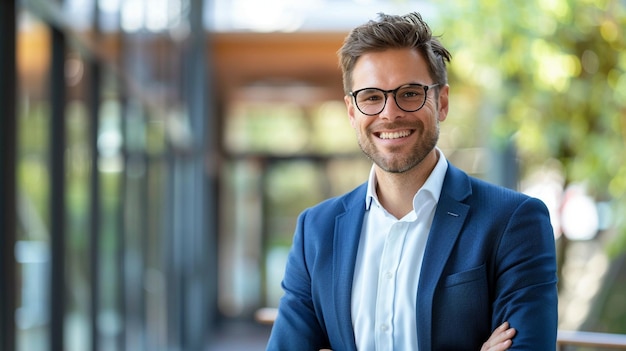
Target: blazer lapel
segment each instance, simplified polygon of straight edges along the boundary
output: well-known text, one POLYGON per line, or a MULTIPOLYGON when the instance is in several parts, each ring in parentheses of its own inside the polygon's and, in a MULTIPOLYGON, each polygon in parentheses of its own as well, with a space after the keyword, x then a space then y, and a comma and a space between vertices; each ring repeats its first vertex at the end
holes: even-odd
POLYGON ((469 205, 461 202, 471 194, 470 180, 466 174, 449 164, 439 201, 428 238, 421 270, 417 299, 417 326, 419 349, 424 350, 429 350, 433 349, 431 340, 433 319, 432 310, 434 292, 442 274, 444 267, 453 248, 467 216, 469 205))
POLYGON ((343 349, 348 350, 356 350, 356 345, 354 339, 354 333, 352 328, 351 309, 351 299, 352 285, 356 259, 362 227, 363 218, 365 210, 365 186, 362 186, 354 192, 349 197, 345 199, 344 204, 346 211, 335 218, 335 228, 333 248, 334 252, 333 257, 333 287, 332 291, 334 295, 336 317, 339 330, 337 331, 344 343, 343 349))

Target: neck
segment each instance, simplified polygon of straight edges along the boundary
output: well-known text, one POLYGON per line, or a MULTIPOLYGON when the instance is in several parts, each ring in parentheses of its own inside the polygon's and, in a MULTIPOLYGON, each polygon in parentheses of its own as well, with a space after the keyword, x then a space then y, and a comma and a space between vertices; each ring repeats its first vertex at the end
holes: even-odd
POLYGON ((438 151, 433 150, 422 162, 410 170, 402 173, 392 173, 384 171, 376 166, 375 170, 377 181, 376 190, 378 198, 382 206, 391 214, 400 219, 413 210, 413 200, 415 195, 427 180, 438 161, 439 157, 438 151))

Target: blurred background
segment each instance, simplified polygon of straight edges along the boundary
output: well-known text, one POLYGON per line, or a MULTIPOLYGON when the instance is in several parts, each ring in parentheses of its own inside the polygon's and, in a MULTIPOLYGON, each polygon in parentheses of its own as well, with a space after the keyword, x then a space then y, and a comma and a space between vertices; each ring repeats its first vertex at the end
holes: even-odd
POLYGON ((450 161, 470 174, 541 198, 551 210, 559 261, 560 329, 626 334, 626 151, 626 0, 533 0, 521 1, 471 0, 455 3, 391 0, 2 0, 0 12, 0 351, 168 350, 264 350, 273 309, 281 296, 280 282, 297 215, 308 206, 351 189, 366 180, 371 163, 361 155, 346 114, 336 53, 349 29, 383 13, 420 12, 454 57, 450 66, 451 110, 442 127, 440 146, 450 161))

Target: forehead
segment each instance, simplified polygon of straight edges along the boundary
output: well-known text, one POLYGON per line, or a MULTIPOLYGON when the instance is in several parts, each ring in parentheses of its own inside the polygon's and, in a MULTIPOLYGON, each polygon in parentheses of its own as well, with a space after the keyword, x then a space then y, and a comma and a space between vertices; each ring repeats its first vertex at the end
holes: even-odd
POLYGON ((404 84, 412 83, 431 84, 432 80, 430 77, 427 63, 422 54, 416 49, 389 49, 382 51, 370 52, 363 55, 357 60, 352 73, 353 91, 365 87, 375 87, 385 89, 392 89, 404 84))

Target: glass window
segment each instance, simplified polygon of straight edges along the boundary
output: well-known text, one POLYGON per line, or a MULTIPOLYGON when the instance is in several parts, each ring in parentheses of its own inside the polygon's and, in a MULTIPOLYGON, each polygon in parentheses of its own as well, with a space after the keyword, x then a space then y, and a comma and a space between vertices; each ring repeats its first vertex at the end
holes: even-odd
POLYGON ((329 197, 346 192, 366 180, 371 164, 360 152, 343 101, 315 101, 309 93, 318 93, 323 89, 297 85, 290 89, 280 86, 267 86, 257 85, 243 88, 228 110, 229 114, 225 118, 224 147, 229 160, 222 171, 223 186, 220 195, 223 220, 220 239, 220 309, 225 315, 233 317, 250 316, 258 309, 264 307, 276 307, 282 294, 280 284, 299 212, 329 197))
POLYGON ((302 152, 309 143, 309 125, 303 108, 293 103, 251 102, 239 102, 232 106, 228 117, 225 121, 225 130, 224 143, 227 150, 236 153, 254 153, 287 154, 302 152))
POLYGON ((47 350, 48 338, 49 297, 48 293, 50 262, 49 237, 49 173, 48 164, 49 96, 46 90, 46 84, 49 71, 50 36, 47 26, 25 11, 21 11, 18 17, 17 50, 17 78, 20 83, 17 110, 18 117, 17 160, 18 233, 16 249, 16 256, 18 267, 17 307, 16 315, 17 333, 16 341, 18 350, 47 350))

